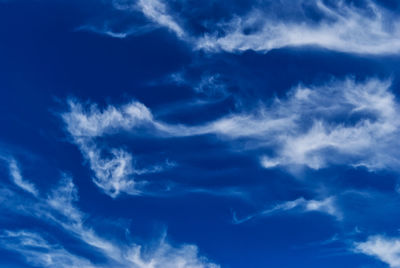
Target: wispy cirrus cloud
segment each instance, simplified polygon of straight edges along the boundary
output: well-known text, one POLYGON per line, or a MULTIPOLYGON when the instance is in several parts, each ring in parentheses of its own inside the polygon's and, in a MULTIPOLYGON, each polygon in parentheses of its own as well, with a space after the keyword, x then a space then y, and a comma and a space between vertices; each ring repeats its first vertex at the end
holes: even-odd
POLYGON ((36 196, 38 195, 38 191, 35 186, 31 183, 23 179, 20 169, 16 160, 10 157, 8 157, 0 156, 0 159, 3 159, 8 165, 9 173, 12 180, 14 184, 23 190, 28 192, 33 195, 36 196))
POLYGON ((136 175, 159 172, 165 168, 169 168, 173 166, 173 162, 166 162, 166 164, 158 164, 151 167, 141 168, 135 168, 133 164, 133 158, 131 154, 120 148, 101 149, 94 140, 98 137, 119 131, 123 128, 127 130, 152 122, 152 113, 142 104, 137 102, 133 102, 119 109, 111 107, 104 111, 100 112, 96 106, 92 105, 89 109, 89 111, 85 110, 81 104, 71 101, 69 103, 71 112, 62 114, 62 117, 73 140, 89 163, 91 169, 94 173, 93 182, 107 194, 113 197, 117 197, 121 192, 133 195, 141 194, 140 183, 135 182, 134 177, 136 175), (103 155, 108 153, 108 157, 103 155))
POLYGON ((163 1, 157 0, 137 0, 137 6, 147 18, 156 23, 162 26, 167 28, 176 34, 178 37, 183 38, 185 34, 184 30, 172 15, 170 15, 167 9, 167 5, 163 1))
MULTIPOLYGON (((344 1, 331 2, 328 4, 321 0, 317 0, 307 4, 323 19, 316 22, 308 18, 294 15, 292 20, 284 20, 272 16, 270 12, 261 9, 255 8, 244 16, 238 16, 227 22, 221 22, 218 32, 225 32, 221 36, 216 33, 207 34, 196 41, 197 48, 209 50, 219 50, 231 52, 237 52, 251 50, 263 52, 284 47, 309 46, 317 46, 332 50, 344 52, 366 54, 385 54, 398 53, 400 49, 400 38, 399 40, 400 25, 390 11, 383 8, 371 1, 366 1, 366 6, 361 8, 344 1)), ((294 4, 284 0, 281 4, 283 8, 292 6, 304 12, 305 1, 300 1, 303 5, 298 3, 294 4)))
POLYGON ((132 0, 114 0, 105 2, 106 8, 111 8, 115 11, 120 11, 124 19, 112 18, 106 18, 101 22, 93 22, 82 25, 75 30, 80 31, 84 31, 91 32, 115 38, 122 39, 131 36, 143 35, 160 28, 166 28, 179 38, 186 38, 187 34, 181 25, 177 21, 175 17, 170 12, 172 11, 164 1, 156 0, 132 0), (130 17, 134 21, 129 21, 130 17), (124 22, 125 19, 129 22, 124 22))
POLYGON ((92 253, 100 253, 106 261, 96 262, 85 256, 65 248, 62 243, 50 234, 45 234, 37 229, 33 230, 28 229, 4 230, 0 235, 0 247, 19 254, 31 265, 42 267, 134 267, 142 268, 149 267, 178 267, 215 268, 219 266, 199 255, 197 247, 193 245, 186 245, 174 246, 167 242, 165 234, 156 245, 148 248, 144 245, 107 238, 98 234, 89 224, 87 220, 89 216, 81 211, 76 205, 78 198, 77 190, 71 178, 64 176, 57 185, 45 196, 39 196, 27 198, 22 194, 6 189, 14 197, 6 200, 1 204, 2 210, 18 215, 23 215, 53 226, 59 229, 82 244, 87 245, 92 253))
MULTIPOLYGON (((75 142, 88 157, 93 154, 81 144, 87 144, 86 138, 109 135, 118 131, 135 132, 139 129, 147 129, 146 135, 166 138, 205 135, 214 135, 223 141, 233 144, 244 139, 247 145, 240 150, 267 149, 270 153, 262 155, 260 163, 266 168, 281 167, 286 168, 306 166, 312 169, 319 169, 332 165, 364 166, 371 170, 386 169, 398 170, 400 166, 398 159, 399 138, 400 123, 396 115, 399 111, 399 105, 394 95, 390 90, 391 82, 375 79, 369 79, 359 83, 349 78, 344 80, 333 80, 322 85, 308 86, 300 85, 290 90, 285 98, 275 99, 257 108, 235 112, 206 123, 196 125, 172 124, 158 120, 145 105, 136 102, 119 107, 109 106, 102 111, 92 106, 85 110, 77 103, 70 105, 70 111, 63 115, 68 131, 74 138, 75 142)), ((124 165, 122 170, 128 169, 129 165, 124 165)))
POLYGON ((395 98, 394 94, 389 91, 390 82, 373 79, 362 83, 356 83, 351 80, 329 83, 324 86, 311 88, 300 86, 292 91, 288 99, 279 105, 285 115, 296 116, 294 132, 286 131, 277 137, 280 147, 277 151, 279 156, 272 158, 268 157, 262 158, 262 163, 266 168, 286 163, 305 165, 316 170, 330 164, 347 164, 355 166, 365 166, 370 169, 391 168, 399 168, 396 153, 389 148, 398 147, 396 139, 399 133, 399 122, 396 118, 396 114, 399 109, 399 105, 395 98), (308 125, 305 129, 301 130, 301 128, 308 125), (344 157, 342 162, 339 157, 344 157))
POLYGON ((390 92, 390 82, 371 79, 364 82, 356 82, 351 79, 340 81, 333 81, 322 85, 308 87, 301 85, 292 89, 285 99, 276 99, 270 104, 255 110, 232 114, 201 126, 189 127, 179 131, 170 130, 170 133, 215 134, 223 138, 249 140, 248 147, 273 149, 273 155, 261 157, 261 164, 267 168, 278 166, 288 167, 297 165, 304 166, 314 169, 319 169, 332 164, 345 164, 355 166, 364 166, 372 170, 387 168, 398 169, 397 152, 391 149, 398 147, 397 138, 399 134, 400 123, 396 116, 399 106, 394 94, 390 92))
POLYGON ((108 36, 112 38, 124 39, 125 38, 129 36, 135 36, 144 34, 154 30, 154 27, 149 25, 145 25, 141 26, 138 25, 134 27, 129 27, 129 29, 119 30, 113 29, 113 27, 107 24, 110 24, 108 23, 103 23, 103 24, 99 26, 90 24, 79 26, 81 27, 76 28, 76 31, 85 32, 91 32, 102 35, 108 36))
POLYGON ((73 268, 84 267, 90 268, 95 266, 88 260, 79 256, 77 256, 69 252, 60 245, 51 243, 37 233, 22 230, 18 231, 11 231, 7 230, 0 234, 0 240, 4 248, 17 253, 24 257, 27 263, 34 266, 41 267, 58 267, 65 268, 69 267, 73 268))
MULTIPOLYGON (((133 16, 139 12, 152 24, 168 29, 179 38, 192 45, 194 49, 199 49, 211 52, 223 51, 236 53, 248 50, 258 51, 264 53, 271 50, 285 47, 316 46, 336 51, 363 54, 397 54, 400 50, 400 27, 396 14, 371 0, 361 1, 362 5, 356 5, 351 2, 341 0, 336 2, 319 0, 307 1, 260 1, 259 3, 247 6, 247 12, 239 12, 232 10, 232 14, 215 19, 208 18, 205 14, 212 13, 214 5, 208 3, 196 5, 192 2, 178 1, 179 10, 174 10, 173 6, 162 0, 140 1, 113 1, 113 7, 124 12, 131 12, 133 16), (191 18, 194 14, 204 19, 196 22, 197 27, 201 26, 204 30, 199 33, 193 30, 191 18)), ((116 33, 109 28, 105 28, 101 33, 120 38, 140 32, 132 29, 139 29, 143 26, 135 25, 125 32, 116 33)), ((98 28, 95 32, 99 32, 98 28)))
POLYGON ((288 201, 277 204, 271 207, 261 211, 242 218, 237 217, 236 213, 233 214, 233 224, 240 224, 252 220, 256 218, 272 216, 272 215, 284 212, 295 211, 303 213, 308 212, 319 212, 327 214, 332 216, 340 220, 342 217, 341 212, 335 204, 335 197, 330 197, 320 200, 307 200, 302 197, 292 201, 288 201))

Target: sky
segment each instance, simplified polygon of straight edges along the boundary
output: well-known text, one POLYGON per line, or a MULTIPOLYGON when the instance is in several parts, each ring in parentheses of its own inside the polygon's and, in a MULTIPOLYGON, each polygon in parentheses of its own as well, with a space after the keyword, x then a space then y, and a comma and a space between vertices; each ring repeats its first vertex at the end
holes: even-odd
POLYGON ((400 3, 396 0, 202 0, 0 0, 0 267, 15 268, 29 267, 172 268, 358 267, 363 268, 400 268, 400 18, 400 3))

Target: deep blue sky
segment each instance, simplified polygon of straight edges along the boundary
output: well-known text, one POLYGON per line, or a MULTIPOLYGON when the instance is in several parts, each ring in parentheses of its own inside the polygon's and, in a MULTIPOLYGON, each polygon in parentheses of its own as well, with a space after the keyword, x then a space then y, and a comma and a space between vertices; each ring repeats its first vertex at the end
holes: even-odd
POLYGON ((400 181, 400 99, 400 6, 397 1, 383 0, 216 1, 158 0, 46 1, 0 0, 0 267, 7 267, 271 267, 400 267, 400 181))

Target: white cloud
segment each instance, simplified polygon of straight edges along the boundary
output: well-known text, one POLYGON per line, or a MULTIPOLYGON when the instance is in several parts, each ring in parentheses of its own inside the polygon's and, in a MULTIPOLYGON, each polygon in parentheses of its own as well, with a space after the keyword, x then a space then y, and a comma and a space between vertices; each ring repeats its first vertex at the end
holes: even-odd
POLYGON ((101 25, 93 24, 88 24, 77 27, 74 31, 81 32, 90 32, 106 36, 113 38, 122 39, 126 38, 129 36, 135 36, 142 35, 149 32, 153 31, 158 26, 148 24, 142 25, 131 25, 126 29, 122 29, 116 30, 113 26, 113 21, 104 21, 101 25))
MULTIPOLYGON (((222 19, 212 24, 206 20, 197 22, 208 29, 206 34, 198 35, 188 34, 192 31, 184 29, 184 21, 191 19, 185 17, 185 13, 181 14, 182 18, 178 19, 173 10, 165 1, 157 0, 139 0, 133 4, 120 4, 121 1, 113 1, 115 8, 120 10, 140 12, 153 23, 170 30, 183 40, 193 45, 194 49, 202 49, 208 51, 226 51, 235 53, 250 50, 264 52, 290 46, 317 46, 337 51, 366 54, 392 54, 400 52, 400 24, 397 17, 388 10, 372 1, 365 0, 366 6, 362 8, 343 0, 327 3, 321 0, 303 1, 294 2, 286 0, 277 2, 271 1, 262 1, 256 5, 244 15, 234 15, 231 20, 222 19), (322 18, 316 22, 308 16, 304 6, 312 7, 316 13, 322 18)), ((132 34, 136 34, 135 30, 130 30, 125 33, 120 32, 115 35, 111 29, 105 29, 102 33, 111 33, 108 35, 119 38, 132 34)), ((190 10, 195 8, 192 3, 181 2, 185 9, 190 10)))
POLYGON ((156 23, 172 31, 179 37, 184 38, 185 32, 182 28, 176 21, 174 17, 168 13, 167 6, 162 1, 158 0, 138 0, 137 5, 142 12, 147 18, 156 23))
POLYGON ((208 96, 223 97, 225 97, 230 94, 228 93, 226 88, 226 84, 221 81, 221 77, 219 74, 209 75, 211 74, 207 74, 202 76, 200 81, 199 82, 194 88, 195 92, 207 95, 208 96))
POLYGON ((90 261, 70 253, 60 245, 50 243, 39 234, 31 232, 21 231, 4 231, 0 236, 0 240, 6 249, 17 253, 24 257, 29 264, 39 267, 49 267, 72 268, 86 268, 97 267, 90 262, 90 261))
POLYGON ((275 140, 278 145, 276 163, 287 165, 305 165, 316 170, 330 164, 364 165, 370 169, 391 168, 399 168, 396 149, 400 144, 396 141, 399 134, 400 123, 396 115, 400 109, 393 94, 389 91, 390 83, 373 79, 362 83, 356 83, 351 80, 340 82, 334 82, 321 87, 315 87, 311 89, 300 87, 293 90, 286 101, 280 101, 277 109, 281 111, 283 117, 294 116, 294 127, 270 137, 275 140), (312 125, 304 130, 301 128, 308 124, 312 125))
POLYGON ((289 122, 286 118, 266 120, 253 114, 228 116, 205 125, 191 126, 169 124, 155 119, 150 110, 141 103, 133 102, 119 107, 109 106, 101 111, 95 104, 86 107, 75 101, 69 101, 70 110, 62 115, 67 130, 72 137, 74 143, 78 146, 84 157, 88 160, 90 167, 94 174, 93 182, 111 197, 116 197, 122 192, 133 195, 141 193, 140 186, 144 186, 145 182, 139 183, 135 182, 134 176, 146 173, 159 172, 176 164, 157 165, 140 169, 133 166, 131 154, 122 149, 110 149, 98 144, 95 138, 112 135, 120 131, 133 131, 140 128, 146 128, 151 129, 151 134, 167 137, 179 137, 209 134, 216 134, 233 138, 258 136, 264 131, 273 131, 287 126, 289 122))
MULTIPOLYGON (((98 34, 119 39, 123 39, 129 36, 135 36, 142 35, 160 28, 163 27, 169 30, 180 38, 185 38, 186 34, 184 29, 180 26, 175 17, 171 13, 168 6, 162 0, 110 0, 111 4, 110 6, 115 10, 121 12, 117 18, 112 13, 101 22, 90 22, 76 28, 76 31, 92 32, 98 34), (133 21, 129 23, 124 23, 124 19, 129 18, 130 15, 133 21)), ((108 6, 108 0, 104 2, 108 6)))
POLYGON ((33 184, 28 182, 23 179, 19 168, 17 162, 13 159, 8 159, 9 169, 10 175, 13 181, 17 186, 26 191, 36 196, 38 195, 38 191, 37 190, 33 184))
POLYGON ((64 113, 62 117, 66 124, 68 132, 76 139, 97 137, 121 128, 130 129, 137 125, 152 121, 152 114, 144 105, 138 102, 133 102, 123 106, 118 109, 112 106, 108 106, 104 111, 100 111, 95 105, 91 105, 86 111, 81 104, 73 101, 69 101, 71 113, 64 113))
POLYGON ((277 159, 273 159, 272 157, 272 159, 266 156, 263 156, 261 159, 261 166, 268 169, 269 168, 273 168, 279 166, 281 162, 281 160, 277 159))
POLYGON ((101 112, 94 104, 87 109, 77 102, 69 101, 70 112, 62 114, 62 117, 66 125, 67 130, 73 138, 73 142, 78 146, 84 156, 88 161, 91 169, 94 173, 93 182, 107 194, 114 198, 122 192, 133 195, 142 193, 138 187, 144 183, 136 183, 134 179, 134 175, 138 175, 163 171, 164 165, 157 165, 140 169, 134 167, 132 161, 132 155, 122 149, 108 148, 101 150, 95 140, 98 137, 120 131, 122 129, 131 130, 135 127, 152 124, 153 117, 150 111, 142 104, 137 102, 133 102, 117 109, 111 105, 101 112), (110 156, 103 156, 107 154, 110 156))
POLYGON ((333 216, 337 217, 339 219, 341 218, 341 214, 338 210, 334 202, 334 197, 330 197, 322 200, 309 200, 305 202, 304 201, 305 210, 309 212, 312 211, 316 211, 326 213, 333 216))
MULTIPOLYGON (((356 166, 364 166, 371 170, 400 168, 399 153, 400 119, 396 116, 400 112, 398 102, 390 90, 391 82, 373 79, 357 82, 350 78, 343 80, 334 80, 322 85, 308 87, 301 85, 290 90, 285 98, 276 99, 260 108, 226 115, 213 121, 198 125, 171 124, 157 120, 145 106, 136 102, 119 107, 109 106, 102 111, 92 106, 87 112, 78 104, 71 104, 71 110, 63 115, 68 130, 83 153, 90 162, 98 180, 102 184, 107 181, 112 185, 133 173, 130 157, 126 152, 114 151, 112 159, 107 160, 100 158, 98 150, 93 145, 93 138, 121 131, 134 131, 139 128, 152 129, 147 135, 170 137, 181 137, 198 135, 213 134, 226 141, 232 143, 239 139, 247 141, 244 149, 264 148, 273 153, 261 157, 261 164, 264 168, 306 166, 315 170, 334 164, 356 166)), ((104 189, 119 191, 117 187, 104 186, 104 189)), ((132 186, 127 182, 125 188, 132 186)))
POLYGON ((272 103, 257 110, 229 115, 204 125, 188 127, 179 126, 159 127, 172 135, 185 135, 216 134, 224 138, 235 139, 248 139, 247 146, 251 148, 271 148, 274 154, 261 157, 261 164, 268 169, 278 166, 307 166, 313 169, 319 169, 332 164, 343 164, 355 166, 364 166, 372 170, 385 168, 396 169, 400 167, 398 157, 400 122, 396 115, 400 112, 398 103, 395 98, 394 94, 390 92, 390 82, 373 79, 362 82, 356 82, 350 78, 342 81, 332 81, 324 85, 307 87, 301 85, 291 90, 285 99, 275 99, 272 103))
POLYGON ((376 258, 383 262, 387 263, 390 267, 395 268, 400 268, 400 239, 394 238, 390 238, 379 235, 369 237, 367 241, 363 242, 356 243, 353 250, 356 252, 371 256, 376 258))
POLYGON ((128 36, 133 34, 135 32, 133 31, 121 32, 117 32, 105 25, 102 27, 97 27, 93 25, 84 25, 77 28, 76 31, 93 32, 99 34, 106 35, 104 36, 109 36, 114 38, 118 38, 122 39, 127 37, 128 36))
MULTIPOLYGON (((264 52, 274 49, 289 46, 315 45, 333 50, 354 53, 376 54, 395 53, 400 52, 400 24, 394 19, 390 22, 391 17, 388 11, 369 1, 367 9, 357 8, 343 1, 338 1, 334 7, 325 4, 320 0, 313 1, 316 8, 325 17, 321 22, 292 21, 274 18, 259 9, 255 9, 243 17, 237 17, 226 23, 221 23, 219 30, 223 29, 225 35, 208 34, 197 41, 197 48, 213 50, 222 50, 232 52, 238 52, 246 50, 252 50, 264 52), (247 34, 245 30, 257 26, 259 29, 247 34)), ((282 5, 290 5, 286 0, 282 5)))
POLYGON ((219 266, 199 255, 197 247, 193 245, 186 245, 174 246, 167 242, 164 235, 160 241, 151 247, 135 243, 129 243, 100 235, 87 223, 88 216, 77 208, 75 203, 78 199, 77 191, 71 179, 65 176, 58 185, 44 198, 40 196, 33 199, 28 199, 13 192, 14 198, 1 203, 2 210, 8 209, 13 213, 23 214, 57 227, 67 234, 75 238, 81 243, 88 245, 92 252, 99 253, 105 258, 107 262, 94 265, 87 257, 77 255, 69 251, 57 242, 50 243, 48 239, 43 236, 43 232, 26 230, 5 230, 0 236, 0 246, 8 250, 21 254, 26 260, 30 264, 42 267, 114 267, 159 268, 163 267, 202 268, 215 268, 219 266))
POLYGON ((269 216, 276 213, 294 210, 297 209, 298 212, 310 212, 314 211, 328 214, 335 217, 339 220, 342 218, 341 212, 338 209, 335 204, 335 197, 329 197, 322 200, 307 200, 302 197, 292 201, 288 201, 277 204, 269 208, 256 213, 250 215, 240 219, 237 218, 236 213, 234 213, 233 218, 233 223, 238 224, 260 217, 264 217, 269 216))
POLYGON ((108 194, 113 197, 115 197, 122 191, 129 194, 139 194, 139 191, 136 189, 133 177, 132 156, 128 153, 122 150, 113 149, 111 152, 112 156, 109 158, 101 158, 99 150, 95 148, 89 148, 84 144, 81 149, 85 156, 89 159, 90 167, 94 172, 95 176, 93 180, 97 186, 103 189, 108 194))

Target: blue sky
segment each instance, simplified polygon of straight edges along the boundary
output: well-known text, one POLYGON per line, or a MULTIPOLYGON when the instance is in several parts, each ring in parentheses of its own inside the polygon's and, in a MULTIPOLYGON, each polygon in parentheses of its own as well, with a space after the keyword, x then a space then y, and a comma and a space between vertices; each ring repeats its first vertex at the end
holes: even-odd
POLYGON ((0 267, 128 267, 132 268, 299 267, 400 267, 400 180, 400 79, 400 4, 393 0, 287 0, 227 1, 153 0, 51 1, 0 0, 0 267))

